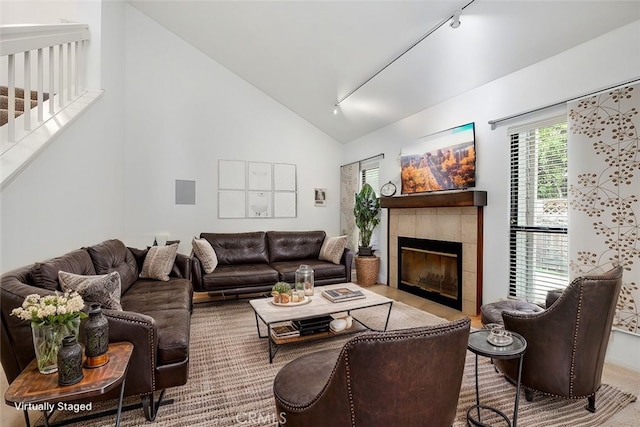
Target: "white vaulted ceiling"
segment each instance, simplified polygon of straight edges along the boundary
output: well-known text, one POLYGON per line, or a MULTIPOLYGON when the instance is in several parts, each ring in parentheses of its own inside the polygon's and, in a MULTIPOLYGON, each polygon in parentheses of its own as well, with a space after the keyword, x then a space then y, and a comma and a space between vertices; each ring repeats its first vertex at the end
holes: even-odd
POLYGON ((455 96, 561 52, 640 18, 640 1, 505 1, 475 0, 464 9, 459 29, 451 29, 447 22, 342 102, 340 114, 332 115, 334 104, 400 55, 418 40, 467 4, 471 0, 425 1, 276 1, 130 0, 129 3, 201 51, 337 140, 347 142, 455 96))

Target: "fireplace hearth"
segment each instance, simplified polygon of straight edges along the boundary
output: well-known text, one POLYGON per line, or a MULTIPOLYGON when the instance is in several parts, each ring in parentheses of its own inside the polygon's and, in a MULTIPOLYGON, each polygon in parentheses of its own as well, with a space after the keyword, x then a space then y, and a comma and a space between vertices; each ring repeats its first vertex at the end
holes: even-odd
POLYGON ((455 242, 398 236, 398 288, 413 294, 459 310, 462 308, 462 242, 455 242))

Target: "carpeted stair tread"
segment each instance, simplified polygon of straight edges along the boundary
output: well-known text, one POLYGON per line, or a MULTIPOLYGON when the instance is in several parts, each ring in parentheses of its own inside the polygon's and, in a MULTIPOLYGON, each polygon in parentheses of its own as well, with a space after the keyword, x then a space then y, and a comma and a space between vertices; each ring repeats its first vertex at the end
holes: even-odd
MULTIPOLYGON (((0 86, 0 126, 3 126, 8 123, 9 95, 8 86, 0 86)), ((25 93, 24 89, 20 88, 15 88, 15 117, 18 117, 24 113, 25 107, 25 101, 24 97, 25 93)), ((37 99, 38 97, 38 92, 32 90, 30 93, 30 108, 36 107, 38 103, 37 99)), ((43 93, 43 102, 49 99, 49 93, 43 93)))

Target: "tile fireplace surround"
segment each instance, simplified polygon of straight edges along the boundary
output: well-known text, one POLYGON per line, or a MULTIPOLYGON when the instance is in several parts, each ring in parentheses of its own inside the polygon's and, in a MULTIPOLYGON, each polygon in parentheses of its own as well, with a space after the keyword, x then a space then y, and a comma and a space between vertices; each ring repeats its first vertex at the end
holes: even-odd
POLYGON ((387 255, 388 275, 387 282, 391 287, 398 288, 398 236, 426 239, 461 242, 463 247, 462 284, 462 311, 471 317, 478 314, 482 299, 483 208, 486 204, 487 194, 483 191, 455 191, 406 195, 397 197, 381 198, 381 207, 388 209, 388 242, 387 255))

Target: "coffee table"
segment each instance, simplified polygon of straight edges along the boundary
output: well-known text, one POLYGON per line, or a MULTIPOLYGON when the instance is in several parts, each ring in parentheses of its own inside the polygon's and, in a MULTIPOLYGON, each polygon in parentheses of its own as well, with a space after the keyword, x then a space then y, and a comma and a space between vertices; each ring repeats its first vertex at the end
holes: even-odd
POLYGON ((388 309, 383 331, 387 329, 392 306, 393 300, 363 288, 353 283, 342 283, 331 285, 317 286, 310 302, 302 305, 280 306, 273 305, 273 298, 254 299, 249 302, 255 313, 257 331, 260 338, 267 338, 269 345, 269 360, 271 364, 279 346, 294 343, 298 343, 368 330, 372 329, 354 317, 352 327, 340 332, 328 331, 304 336, 284 338, 277 338, 272 335, 271 329, 274 324, 283 322, 308 319, 331 315, 345 312, 349 314, 354 311, 377 306, 388 305, 388 309), (323 289, 335 289, 344 287, 359 290, 364 294, 366 298, 334 303, 321 295, 323 289), (261 333, 260 322, 268 329, 265 336, 261 333))

